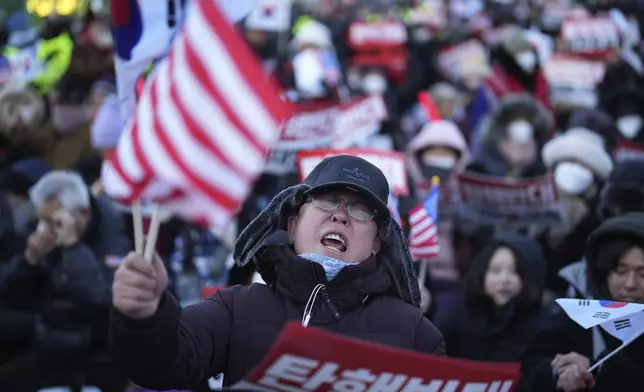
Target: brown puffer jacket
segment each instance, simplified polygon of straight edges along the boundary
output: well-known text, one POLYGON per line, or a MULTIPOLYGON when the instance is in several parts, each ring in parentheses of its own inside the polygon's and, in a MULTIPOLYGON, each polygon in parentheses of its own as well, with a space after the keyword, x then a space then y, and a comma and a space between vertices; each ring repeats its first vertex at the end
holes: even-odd
POLYGON ((207 379, 219 373, 224 373, 225 387, 239 381, 258 365, 275 341, 286 322, 302 320, 304 308, 316 285, 322 284, 326 287, 315 299, 309 326, 325 329, 339 334, 395 347, 439 355, 446 354, 442 335, 423 315, 420 309, 388 294, 391 283, 390 276, 374 256, 355 266, 345 267, 331 283, 326 279, 324 270, 320 265, 298 258, 289 246, 280 246, 265 252, 261 258, 275 258, 276 283, 270 285, 254 284, 248 287, 237 286, 222 290, 201 303, 182 310, 170 293, 166 293, 156 314, 150 319, 138 321, 129 319, 115 310, 110 324, 112 341, 119 363, 129 377, 139 385, 157 390, 178 389, 195 389, 207 379))

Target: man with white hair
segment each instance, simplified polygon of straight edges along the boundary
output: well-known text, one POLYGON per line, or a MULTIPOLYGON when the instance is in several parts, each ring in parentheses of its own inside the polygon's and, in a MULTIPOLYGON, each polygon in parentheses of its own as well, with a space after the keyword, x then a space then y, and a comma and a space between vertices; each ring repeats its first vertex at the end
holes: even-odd
MULTIPOLYGON (((92 198, 86 185, 80 175, 65 171, 53 171, 42 177, 30 191, 30 199, 37 211, 38 227, 29 237, 25 251, 13 259, 0 276, 0 297, 13 309, 33 310, 33 321, 25 352, 0 365, 0 390, 29 391, 36 389, 61 376, 77 376, 86 372, 89 364, 102 357, 107 341, 107 325, 110 303, 110 277, 105 264, 111 251, 126 252, 129 247, 124 234, 122 218, 108 201, 92 198)), ((120 389, 101 388, 104 391, 120 389)))

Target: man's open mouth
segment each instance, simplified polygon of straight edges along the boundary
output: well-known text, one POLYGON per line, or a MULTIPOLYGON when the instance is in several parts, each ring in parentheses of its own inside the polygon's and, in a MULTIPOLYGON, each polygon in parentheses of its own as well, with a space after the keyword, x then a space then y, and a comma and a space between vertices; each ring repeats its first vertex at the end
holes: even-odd
POLYGON ((337 233, 329 233, 322 238, 321 243, 328 249, 338 253, 342 253, 346 252, 347 248, 346 244, 346 240, 341 234, 337 233))

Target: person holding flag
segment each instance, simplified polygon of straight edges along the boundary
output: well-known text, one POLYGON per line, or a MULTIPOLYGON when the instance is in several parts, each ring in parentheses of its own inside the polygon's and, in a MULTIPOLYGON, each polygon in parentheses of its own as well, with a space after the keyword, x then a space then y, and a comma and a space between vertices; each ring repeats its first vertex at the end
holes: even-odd
POLYGON ((522 375, 516 391, 521 392, 543 392, 561 390, 566 392, 591 390, 595 392, 624 391, 641 391, 644 384, 644 340, 640 336, 644 331, 644 319, 641 315, 641 306, 644 302, 644 212, 631 212, 606 221, 592 233, 588 241, 585 253, 588 272, 588 284, 591 295, 600 301, 574 299, 574 305, 564 305, 566 300, 558 300, 565 311, 555 312, 548 324, 538 335, 522 361, 522 375), (624 307, 640 307, 635 314, 612 319, 612 314, 624 307))
POLYGON ((167 274, 159 258, 150 263, 137 253, 129 255, 116 273, 113 290, 114 313, 111 322, 111 333, 114 350, 128 376, 139 385, 155 389, 192 388, 218 373, 225 373, 224 386, 233 385, 250 372, 264 357, 288 320, 300 319, 303 326, 313 326, 369 341, 431 354, 444 355, 445 351, 442 335, 421 312, 419 290, 403 231, 392 219, 387 206, 389 185, 383 173, 374 165, 358 157, 342 155, 324 159, 301 184, 286 189, 276 196, 269 205, 241 234, 235 246, 234 258, 243 264, 253 260, 266 284, 253 284, 249 287, 237 286, 221 290, 201 303, 182 309, 175 298, 167 291, 167 274))

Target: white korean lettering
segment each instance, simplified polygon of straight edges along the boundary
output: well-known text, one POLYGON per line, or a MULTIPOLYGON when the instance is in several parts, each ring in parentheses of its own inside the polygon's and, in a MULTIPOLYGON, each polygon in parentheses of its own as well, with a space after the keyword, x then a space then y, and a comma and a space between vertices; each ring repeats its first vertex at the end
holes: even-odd
POLYGON ((484 392, 498 392, 501 385, 501 382, 499 381, 492 381, 494 382, 490 383, 489 388, 486 390, 481 390, 484 392))
POLYGON ((487 389, 489 384, 488 383, 484 383, 478 382, 480 383, 468 383, 463 387, 462 392, 491 392, 493 391, 487 389))
POLYGON ((504 381, 499 392, 509 392, 513 385, 513 381, 504 381))
POLYGON ((419 377, 413 377, 409 379, 409 380, 402 390, 401 392, 439 392, 441 387, 443 384, 443 380, 431 380, 428 384, 423 384, 423 379, 419 377))
POLYGON ((312 370, 319 366, 319 362, 314 360, 287 354, 283 354, 267 369, 265 375, 257 382, 261 385, 276 389, 279 391, 290 392, 302 391, 300 385, 304 384, 312 370), (281 382, 286 381, 297 385, 298 386, 286 385, 281 382))
POLYGON ((460 381, 456 380, 449 380, 442 389, 441 392, 456 392, 456 391, 460 384, 460 381))
POLYGON ((309 380, 302 384, 302 388, 305 390, 313 391, 318 389, 321 386, 325 384, 331 384, 335 382, 338 378, 335 374, 339 367, 338 363, 325 363, 309 380))
POLYGON ((383 373, 379 375, 379 376, 367 391, 368 392, 398 392, 408 378, 406 375, 387 373, 383 373))
POLYGON ((342 373, 342 379, 333 384, 333 392, 364 392, 370 384, 376 380, 376 376, 371 373, 368 369, 358 369, 356 370, 347 370, 342 373))

